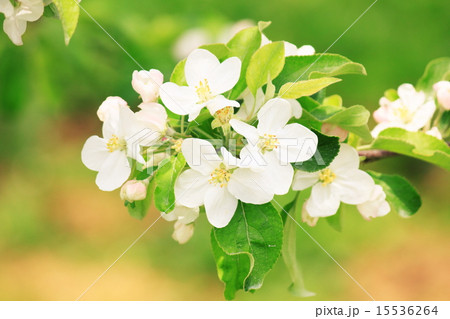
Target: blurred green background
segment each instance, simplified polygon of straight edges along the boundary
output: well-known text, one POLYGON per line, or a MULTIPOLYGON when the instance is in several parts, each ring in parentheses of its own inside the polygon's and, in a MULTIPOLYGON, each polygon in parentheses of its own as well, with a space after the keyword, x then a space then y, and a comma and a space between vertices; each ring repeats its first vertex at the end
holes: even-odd
MULTIPOLYGON (((27 26, 23 47, 15 47, 4 34, 0 32, 0 300, 73 300, 128 247, 131 242, 158 216, 154 210, 141 222, 128 216, 117 191, 112 193, 101 192, 94 183, 95 173, 83 167, 80 158, 82 145, 88 136, 101 133, 101 124, 96 117, 97 108, 108 95, 119 95, 133 105, 138 103, 137 95, 131 88, 131 74, 138 66, 82 11, 78 28, 69 46, 65 46, 59 20, 44 18, 27 26)), ((370 165, 383 172, 404 174, 416 187, 423 197, 423 207, 413 218, 403 219, 394 214, 369 222, 364 221, 356 211, 345 212, 342 233, 337 232, 323 221, 309 231, 377 300, 447 299, 450 294, 450 220, 449 173, 415 160, 398 157, 370 165)), ((168 77, 175 63, 172 53, 174 42, 185 30, 200 27, 217 33, 226 25, 242 19, 273 21, 265 33, 271 40, 286 40, 297 45, 310 44, 322 53, 373 1, 289 0, 270 1, 210 0, 95 1, 83 0, 82 5, 145 69, 158 68, 168 77)), ((450 2, 422 0, 381 0, 334 45, 330 52, 339 53, 365 65, 368 77, 349 76, 328 91, 343 95, 345 105, 362 104, 373 110, 385 90, 405 82, 416 83, 429 60, 450 54, 449 23, 450 2)), ((171 240, 172 224, 161 220, 83 297, 87 300, 222 300, 222 285, 217 277, 209 241, 210 227, 202 217, 197 224, 194 237, 184 246, 171 240)), ((364 300, 369 299, 336 264, 299 229, 298 234, 298 252, 308 289, 317 293, 311 300, 364 300)), ((296 300, 287 291, 290 281, 281 260, 267 277, 263 288, 253 294, 238 293, 239 300, 296 300)))

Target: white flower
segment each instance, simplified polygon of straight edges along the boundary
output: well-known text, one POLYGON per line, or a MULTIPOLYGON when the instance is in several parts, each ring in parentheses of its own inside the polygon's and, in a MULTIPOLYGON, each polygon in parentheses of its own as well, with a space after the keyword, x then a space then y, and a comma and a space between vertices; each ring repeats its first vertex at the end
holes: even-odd
POLYGON ((430 99, 427 99, 425 93, 421 91, 417 92, 412 84, 403 84, 399 86, 398 90, 399 100, 391 101, 384 97, 380 98, 380 108, 374 112, 374 118, 379 124, 372 130, 372 134, 375 138, 383 130, 390 127, 397 127, 414 132, 422 128, 431 120, 436 108, 434 101, 430 99))
POLYGON ((299 48, 298 48, 293 44, 286 41, 284 41, 285 54, 286 58, 288 56, 306 56, 315 54, 315 49, 310 45, 304 45, 299 48))
POLYGON ((142 180, 130 180, 125 183, 122 187, 120 192, 120 196, 122 200, 130 202, 136 201, 143 200, 146 198, 147 192, 148 181, 142 180))
POLYGON ((198 218, 199 214, 199 207, 194 207, 192 208, 180 205, 177 202, 174 209, 169 213, 166 213, 162 212, 161 215, 166 221, 179 221, 184 224, 189 224, 193 222, 198 218))
POLYGON ((337 211, 341 202, 353 205, 361 204, 370 199, 374 185, 373 179, 365 172, 358 169, 359 165, 359 157, 357 151, 347 144, 342 144, 338 155, 328 167, 320 171, 311 173, 301 171, 297 171, 294 177, 293 190, 303 190, 312 186, 311 195, 307 201, 305 207, 311 217, 324 217, 334 215, 337 211))
POLYGON ((241 67, 241 61, 236 57, 232 57, 221 63, 213 54, 206 50, 202 49, 197 49, 190 54, 187 58, 185 66, 185 75, 188 86, 178 86, 177 84, 170 82, 165 83, 161 86, 160 93, 162 101, 167 108, 176 114, 183 115, 189 114, 189 121, 194 120, 198 115, 203 107, 207 107, 212 115, 217 111, 227 106, 236 107, 240 107, 238 102, 227 99, 221 94, 233 88, 239 79, 241 67))
POLYGON ((138 121, 139 121, 147 127, 154 131, 162 134, 166 131, 167 127, 167 113, 165 109, 161 104, 155 103, 142 103, 138 106, 141 110, 136 113, 136 117, 138 121))
POLYGON ((129 108, 121 106, 119 109, 119 116, 117 119, 113 118, 107 118, 103 125, 103 138, 96 136, 91 136, 86 142, 82 151, 82 161, 85 166, 90 169, 98 172, 96 182, 100 189, 106 191, 111 191, 120 187, 128 178, 131 172, 131 168, 128 162, 128 157, 135 159, 144 164, 144 160, 140 152, 141 145, 149 146, 158 139, 159 135, 138 122, 134 114, 129 108))
POLYGON ((148 71, 143 70, 139 71, 134 71, 132 77, 132 86, 135 91, 140 95, 144 103, 152 102, 156 102, 158 100, 160 87, 163 83, 163 75, 158 69, 152 69, 148 71))
POLYGON ((27 24, 27 22, 37 21, 42 15, 44 11, 44 4, 42 0, 23 0, 19 1, 17 6, 15 7, 11 4, 10 0, 0 0, 0 12, 4 13, 5 17, 4 21, 3 26, 4 31, 15 45, 23 45, 22 36, 25 32, 27 24))
POLYGON ((446 110, 450 110, 450 81, 442 81, 438 82, 433 85, 433 89, 435 90, 436 96, 439 103, 446 110))
POLYGON ((426 131, 426 134, 430 135, 442 140, 442 135, 437 127, 432 127, 430 130, 426 131))
POLYGON ((172 238, 180 244, 184 244, 193 236, 194 230, 194 224, 189 224, 187 225, 178 220, 178 221, 175 222, 174 227, 174 231, 172 235, 172 238))
POLYGON ((121 98, 116 96, 111 96, 106 99, 100 106, 97 112, 98 117, 103 123, 107 118, 112 117, 114 117, 116 122, 119 115, 119 110, 121 106, 124 107, 128 107, 127 102, 121 98))
POLYGON ((193 208, 204 205, 208 220, 214 226, 220 228, 226 226, 234 215, 239 200, 246 203, 261 204, 269 202, 274 196, 272 188, 265 179, 266 175, 258 169, 254 169, 239 160, 222 147, 221 151, 223 158, 218 156, 212 144, 205 140, 189 138, 184 140, 182 144, 182 152, 190 168, 179 175, 175 185, 175 196, 178 204, 193 208))
POLYGON ((365 202, 357 205, 357 208, 361 214, 366 220, 370 220, 372 218, 380 217, 384 216, 390 212, 390 207, 386 200, 386 195, 383 190, 381 186, 375 185, 370 193, 369 199, 365 202))
MULTIPOLYGON (((243 102, 239 110, 236 114, 236 118, 240 119, 244 121, 248 121, 255 117, 262 106, 267 102, 265 94, 261 88, 257 89, 256 96, 254 96, 247 87, 241 95, 243 100, 243 102)), ((295 99, 284 99, 290 103, 292 113, 295 118, 300 118, 302 114, 302 108, 299 102, 295 99)))
POLYGON ((313 227, 316 225, 319 219, 319 217, 313 217, 310 215, 309 214, 306 208, 306 203, 304 203, 302 207, 302 222, 306 223, 308 226, 313 227))

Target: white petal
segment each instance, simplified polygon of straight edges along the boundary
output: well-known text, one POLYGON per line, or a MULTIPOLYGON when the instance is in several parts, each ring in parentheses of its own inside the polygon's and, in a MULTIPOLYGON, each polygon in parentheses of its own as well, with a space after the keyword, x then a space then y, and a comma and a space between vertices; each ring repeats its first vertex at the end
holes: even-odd
POLYGON ((270 100, 259 110, 258 114, 258 118, 259 122, 257 127, 260 134, 269 133, 276 131, 284 127, 289 120, 292 116, 291 106, 290 106, 289 102, 284 99, 279 98, 275 98, 270 100))
POLYGON ((290 56, 294 56, 297 55, 297 49, 296 45, 293 44, 289 42, 285 41, 284 40, 284 45, 285 55, 286 57, 290 56))
POLYGON ((333 215, 336 213, 339 207, 340 203, 338 194, 333 193, 332 188, 328 186, 330 185, 324 186, 320 183, 313 186, 310 197, 307 201, 305 207, 310 216, 315 217, 325 217, 333 215))
POLYGON ((13 16, 12 17, 8 17, 4 19, 3 29, 10 39, 15 45, 21 45, 23 44, 21 36, 25 33, 26 29, 27 22, 24 20, 18 19, 13 16))
POLYGON ((310 173, 312 172, 297 171, 294 176, 294 179, 292 187, 293 190, 303 190, 308 188, 312 186, 318 182, 319 180, 318 172, 316 172, 310 173))
POLYGON ((176 181, 174 190, 175 194, 176 202, 182 205, 193 208, 201 206, 204 204, 205 192, 210 186, 208 182, 209 176, 206 176, 192 169, 189 169, 180 174, 176 181))
POLYGON ((23 20, 30 21, 35 21, 39 19, 43 14, 44 10, 44 4, 42 0, 21 0, 21 2, 17 13, 17 17, 23 20))
POLYGON ((315 54, 315 48, 310 45, 302 45, 297 51, 297 55, 302 56, 306 56, 315 54))
POLYGON ((185 66, 185 75, 186 81, 189 86, 193 88, 198 85, 200 81, 204 81, 212 71, 220 65, 219 61, 215 55, 208 51, 203 49, 197 49, 188 55, 185 66))
POLYGON ((416 91, 413 85, 406 83, 401 85, 400 85, 397 92, 402 102, 412 111, 414 111, 418 106, 422 105, 425 101, 425 96, 424 92, 416 92, 416 91))
POLYGON ((347 171, 357 169, 359 166, 359 156, 357 150, 350 146, 351 145, 341 143, 339 153, 333 161, 329 166, 332 171, 336 173, 341 173, 345 175, 347 171))
POLYGON ((345 175, 337 175, 335 179, 332 183, 332 188, 338 190, 340 196, 340 200, 345 203, 354 205, 363 203, 368 200, 371 195, 372 190, 375 185, 373 179, 366 172, 359 170, 348 170, 345 175))
POLYGON ((192 208, 184 206, 178 205, 176 205, 174 209, 171 213, 174 213, 177 217, 180 222, 184 224, 189 224, 193 222, 198 218, 199 214, 199 207, 196 207, 192 208))
POLYGON ((117 96, 109 96, 111 97, 107 97, 105 101, 101 104, 97 112, 97 116, 99 117, 100 121, 104 122, 107 118, 111 117, 115 117, 114 122, 118 122, 119 118, 119 106, 128 107, 127 102, 125 101, 121 98, 117 96))
POLYGON ((252 144, 253 146, 257 144, 259 139, 259 136, 256 128, 248 124, 241 121, 235 119, 231 119, 229 123, 230 123, 231 127, 239 134, 243 136, 247 139, 248 143, 252 144))
POLYGON ((213 145, 209 142, 205 140, 194 138, 188 138, 183 141, 181 149, 186 161, 191 168, 205 175, 209 175, 222 161, 218 155, 213 145))
POLYGON ((297 119, 301 117, 302 113, 302 108, 299 102, 295 99, 287 99, 287 100, 291 106, 292 115, 297 119))
POLYGON ((224 147, 221 147, 221 152, 223 160, 223 162, 226 166, 228 168, 233 168, 239 165, 240 163, 240 159, 237 158, 224 147))
POLYGON ((131 172, 131 168, 125 153, 120 151, 113 151, 108 157, 101 167, 98 174, 97 173, 96 183, 101 190, 106 191, 111 191, 116 189, 120 187, 129 177, 131 172))
POLYGON ((232 194, 238 199, 246 203, 257 204, 261 204, 269 202, 273 199, 274 194, 268 181, 263 174, 256 172, 251 169, 247 168, 237 168, 232 174, 230 180, 228 184, 228 191, 232 194))
POLYGON ((108 150, 106 146, 106 140, 101 138, 97 136, 92 136, 88 138, 83 147, 81 155, 83 164, 90 170, 99 171, 101 167, 111 153, 108 150))
POLYGON ((160 96, 162 101, 167 108, 174 113, 180 115, 186 115, 194 111, 198 108, 196 104, 198 97, 196 93, 192 88, 179 86, 175 83, 167 82, 162 85, 160 89, 160 96))
POLYGON ((165 108, 161 105, 157 103, 143 103, 138 106, 141 108, 141 111, 137 112, 136 115, 137 120, 142 122, 146 126, 156 131, 162 132, 166 129, 167 115, 165 108))
MULTIPOLYGON (((178 220, 178 217, 174 212, 173 210, 172 212, 168 213, 161 212, 161 216, 164 220, 169 221, 169 222, 178 220)), ((176 209, 175 207, 174 211, 176 209)))
POLYGON ((222 228, 228 225, 233 216, 235 212, 237 207, 238 201, 234 196, 230 194, 226 187, 215 186, 215 187, 208 189, 205 195, 205 207, 206 215, 208 220, 214 227, 218 228, 222 228))
POLYGON ((273 152, 267 152, 265 155, 268 164, 267 168, 263 172, 263 174, 266 175, 268 185, 272 190, 273 194, 282 195, 286 194, 289 190, 291 186, 294 174, 294 170, 291 164, 282 162, 279 161, 276 154, 273 152))
POLYGON ((14 14, 14 8, 10 0, 0 0, 0 12, 4 14, 6 18, 14 14))
POLYGON ((287 124, 278 134, 277 137, 280 144, 278 151, 279 157, 282 162, 302 162, 311 158, 315 153, 317 149, 318 141, 317 135, 307 128, 297 123, 287 124))
POLYGON ((240 76, 241 66, 241 62, 239 58, 235 57, 232 57, 227 59, 209 73, 208 77, 208 81, 210 89, 213 94, 221 94, 232 89, 238 81, 240 76))
POLYGON ((370 220, 370 218, 381 217, 386 215, 390 211, 390 207, 386 200, 385 201, 386 196, 381 186, 375 185, 371 193, 369 200, 361 204, 357 205, 358 210, 365 219, 370 220))
POLYGON ((426 103, 420 106, 416 111, 411 122, 407 124, 408 129, 412 131, 416 131, 425 126, 431 119, 436 109, 436 106, 434 100, 431 100, 426 103))
POLYGON ((223 108, 229 106, 238 108, 240 105, 237 101, 226 99, 223 95, 219 95, 205 103, 211 115, 213 115, 219 110, 223 108))

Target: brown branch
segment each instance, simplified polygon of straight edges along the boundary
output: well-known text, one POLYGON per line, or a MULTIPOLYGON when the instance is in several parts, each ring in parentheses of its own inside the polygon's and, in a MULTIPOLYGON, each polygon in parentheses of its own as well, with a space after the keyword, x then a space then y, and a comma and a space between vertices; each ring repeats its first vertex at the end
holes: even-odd
POLYGON ((366 158, 361 162, 364 163, 368 163, 385 158, 391 157, 399 155, 398 153, 382 150, 361 150, 363 151, 358 151, 359 156, 362 156, 366 158))

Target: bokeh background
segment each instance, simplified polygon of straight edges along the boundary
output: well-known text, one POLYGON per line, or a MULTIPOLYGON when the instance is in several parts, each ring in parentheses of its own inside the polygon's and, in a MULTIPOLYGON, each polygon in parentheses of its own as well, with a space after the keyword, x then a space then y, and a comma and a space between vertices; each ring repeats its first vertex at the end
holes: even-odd
MULTIPOLYGON (((129 245, 159 214, 153 209, 143 221, 131 219, 122 204, 118 192, 101 192, 94 183, 95 173, 84 168, 79 156, 86 137, 101 133, 101 125, 96 116, 97 107, 109 95, 119 95, 135 106, 139 99, 131 87, 131 74, 138 66, 82 11, 77 30, 69 46, 65 46, 59 21, 49 17, 28 25, 23 48, 15 46, 0 32, 0 300, 73 300, 126 249, 129 245)), ((447 299, 450 295, 450 219, 449 172, 418 161, 398 156, 370 165, 383 172, 404 174, 422 194, 423 207, 413 218, 403 219, 393 213, 371 222, 364 221, 356 211, 345 211, 342 232, 337 232, 322 220, 310 232, 377 300, 447 299)), ((168 77, 175 63, 172 53, 175 41, 186 29, 203 28, 217 34, 225 26, 241 19, 273 21, 266 33, 271 40, 286 40, 298 45, 311 44, 321 53, 373 2, 368 0, 224 1, 203 0, 101 1, 83 0, 82 5, 145 68, 159 68, 168 77)), ((381 0, 330 49, 366 66, 369 76, 348 76, 329 91, 343 95, 345 106, 362 104, 373 110, 384 90, 406 82, 415 83, 430 60, 450 54, 449 22, 450 2, 422 0, 381 0)), ((209 241, 210 227, 202 217, 197 224, 194 238, 184 246, 171 240, 172 224, 161 220, 84 296, 84 300, 221 300, 223 287, 217 277, 209 241)), ((364 300, 369 299, 336 264, 299 229, 298 234, 298 253, 308 289, 317 293, 311 300, 364 300)), ((237 300, 296 300, 286 289, 291 282, 281 260, 267 277, 263 288, 253 294, 238 293, 237 300)))

